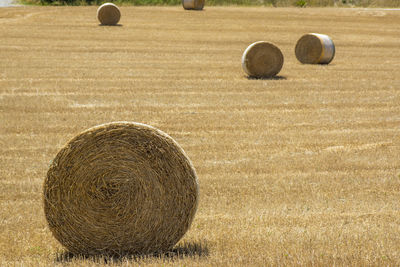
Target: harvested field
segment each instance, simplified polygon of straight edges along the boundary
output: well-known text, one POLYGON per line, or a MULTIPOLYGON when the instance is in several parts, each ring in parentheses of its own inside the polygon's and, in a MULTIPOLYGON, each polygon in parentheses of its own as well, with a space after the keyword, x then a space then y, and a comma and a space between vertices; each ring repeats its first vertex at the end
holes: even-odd
POLYGON ((207 265, 211 266, 256 265, 400 265, 400 27, 400 11, 378 9, 274 8, 207 7, 201 12, 184 11, 182 7, 121 7, 121 26, 99 26, 94 7, 13 7, 0 9, 0 266, 72 265, 91 266, 96 262, 102 263, 177 266, 207 265), (86 259, 68 254, 52 236, 45 220, 42 201, 42 187, 50 162, 64 144, 81 131, 102 123, 122 120, 149 124, 167 133, 179 143, 192 161, 198 175, 200 187, 199 207, 192 226, 174 251, 161 255, 129 259, 86 259), (264 80, 248 79, 241 68, 241 55, 248 45, 259 40, 271 41, 280 48, 285 58, 284 65, 277 78, 264 80), (294 48, 297 40, 308 31, 328 34, 335 43, 336 55, 329 65, 302 65, 295 59, 294 48))

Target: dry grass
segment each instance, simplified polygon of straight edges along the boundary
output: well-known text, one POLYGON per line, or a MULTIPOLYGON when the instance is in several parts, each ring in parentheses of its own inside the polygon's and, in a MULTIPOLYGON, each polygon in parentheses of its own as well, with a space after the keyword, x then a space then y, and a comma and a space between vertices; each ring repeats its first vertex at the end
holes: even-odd
POLYGON ((186 266, 205 265, 400 265, 400 205, 400 75, 400 11, 353 9, 274 9, 262 8, 206 7, 205 12, 186 12, 182 8, 122 7, 122 27, 98 27, 95 7, 28 7, 0 9, 0 188, 0 266, 29 266, 63 264, 91 266, 97 263, 186 266), (63 144, 81 131, 102 122, 129 120, 152 125, 168 133, 181 145, 193 162, 199 176, 200 190, 199 208, 191 228, 177 248, 169 254, 118 259, 87 259, 67 254, 52 236, 46 224, 42 204, 42 184, 51 160, 63 144), (247 46, 257 40, 271 41, 280 47, 285 57, 285 63, 278 79, 266 80, 250 80, 246 78, 240 64, 242 53, 247 46), (336 53, 334 61, 328 66, 301 65, 295 58, 294 47, 299 37, 308 31, 328 34, 335 41, 336 53))

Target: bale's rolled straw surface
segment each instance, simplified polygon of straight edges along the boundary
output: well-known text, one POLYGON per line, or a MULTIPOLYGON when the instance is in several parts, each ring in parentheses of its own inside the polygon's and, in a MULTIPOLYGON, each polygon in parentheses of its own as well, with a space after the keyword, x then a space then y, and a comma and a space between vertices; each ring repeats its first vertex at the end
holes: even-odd
POLYGON ((284 58, 282 53, 278 47, 271 43, 263 41, 259 41, 250 45, 244 52, 242 58, 242 65, 243 69, 249 76, 254 77, 260 78, 264 77, 268 78, 277 75, 283 66, 284 58))
POLYGON ((295 48, 295 53, 296 57, 301 63, 306 64, 329 64, 333 60, 335 53, 335 47, 333 42, 329 36, 322 34, 313 33, 309 33, 302 36, 298 41, 295 48))
POLYGON ((196 173, 190 161, 180 146, 168 135, 150 126, 138 123, 117 122, 94 127, 85 131, 74 138, 57 154, 48 171, 44 186, 44 211, 50 228, 55 238, 71 252, 86 255, 121 255, 133 253, 149 253, 169 250, 176 244, 189 228, 196 212, 198 199, 198 186, 196 173))
POLYGON ((182 4, 184 9, 189 10, 202 10, 204 6, 205 2, 205 0, 182 0, 182 4))
POLYGON ((102 5, 97 9, 97 17, 98 19, 102 25, 115 25, 119 22, 121 15, 121 13, 119 9, 115 4, 111 3, 106 3, 102 5))

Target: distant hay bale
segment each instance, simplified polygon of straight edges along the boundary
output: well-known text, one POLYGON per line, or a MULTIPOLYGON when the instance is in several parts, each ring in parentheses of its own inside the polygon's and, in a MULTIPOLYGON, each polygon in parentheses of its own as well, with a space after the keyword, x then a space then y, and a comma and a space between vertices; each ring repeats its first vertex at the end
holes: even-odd
POLYGON ((177 243, 189 228, 196 212, 198 200, 198 183, 194 167, 180 146, 168 135, 148 125, 130 122, 115 122, 97 126, 83 132, 74 138, 60 150, 49 168, 44 185, 44 211, 50 229, 56 239, 72 253, 87 255, 124 255, 134 253, 144 254, 169 250, 177 243))
POLYGON ((97 13, 97 17, 101 24, 104 25, 115 25, 119 22, 121 15, 119 8, 114 4, 112 3, 105 3, 98 8, 97 13))
POLYGON ((296 57, 301 63, 306 64, 329 64, 333 60, 335 53, 335 47, 333 42, 329 36, 322 34, 313 33, 309 33, 302 36, 298 41, 295 48, 295 53, 296 57))
POLYGON ((284 58, 282 53, 278 47, 271 43, 263 41, 259 41, 254 43, 247 47, 243 54, 242 59, 242 65, 243 69, 249 76, 254 77, 260 78, 265 77, 265 78, 272 77, 278 74, 282 67, 283 66, 284 58))
POLYGON ((202 10, 204 6, 205 2, 205 0, 182 0, 182 4, 184 9, 189 10, 202 10))

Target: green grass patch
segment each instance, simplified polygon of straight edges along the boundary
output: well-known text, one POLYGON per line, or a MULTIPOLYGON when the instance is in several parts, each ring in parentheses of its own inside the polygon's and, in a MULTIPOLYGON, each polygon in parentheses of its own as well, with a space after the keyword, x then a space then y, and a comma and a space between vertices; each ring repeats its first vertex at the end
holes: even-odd
MULTIPOLYGON (((313 6, 318 7, 327 7, 331 6, 348 7, 400 7, 400 0, 206 0, 206 6, 213 6, 235 5, 242 6, 263 6, 286 7, 292 6, 299 7, 309 7, 313 6)), ((166 6, 181 5, 181 0, 107 0, 34 0, 18 0, 19 3, 27 5, 75 5, 73 6, 82 5, 100 5, 107 2, 111 2, 120 5, 134 5, 138 6, 149 5, 162 5, 166 6)))
MULTIPOLYGON (((75 6, 84 5, 100 5, 104 3, 111 2, 117 5, 130 5, 141 6, 150 5, 161 6, 159 5, 168 6, 181 5, 183 0, 107 0, 45 0, 19 0, 19 3, 29 5, 71 5, 75 6)), ((248 6, 252 6, 273 5, 280 0, 228 0, 206 0, 206 4, 210 6, 233 5, 248 6)))

